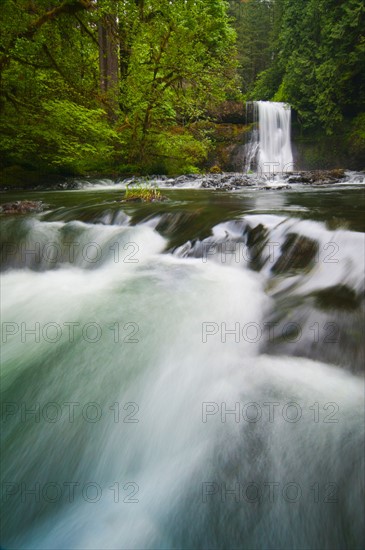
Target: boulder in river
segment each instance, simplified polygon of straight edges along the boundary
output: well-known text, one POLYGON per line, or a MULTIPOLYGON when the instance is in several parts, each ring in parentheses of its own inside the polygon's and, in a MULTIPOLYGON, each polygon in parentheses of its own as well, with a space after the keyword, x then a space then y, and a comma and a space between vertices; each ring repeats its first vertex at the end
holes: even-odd
POLYGON ((36 201, 24 200, 22 201, 17 201, 13 202, 5 203, 0 206, 0 212, 4 214, 23 214, 28 213, 41 212, 47 206, 41 201, 36 201))
POLYGON ((305 269, 310 267, 315 260, 318 250, 318 243, 314 240, 302 235, 300 235, 293 233, 287 235, 286 239, 281 248, 281 254, 271 270, 276 274, 280 274, 293 269, 305 269))

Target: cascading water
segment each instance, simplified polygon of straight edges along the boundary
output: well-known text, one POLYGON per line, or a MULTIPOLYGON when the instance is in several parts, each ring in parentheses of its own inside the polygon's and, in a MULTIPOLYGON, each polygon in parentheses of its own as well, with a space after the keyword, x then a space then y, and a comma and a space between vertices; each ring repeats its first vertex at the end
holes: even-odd
POLYGON ((250 142, 246 148, 245 161, 245 170, 249 171, 253 169, 259 173, 268 174, 288 172, 293 170, 293 158, 291 146, 291 107, 285 103, 277 102, 257 101, 252 104, 254 127, 252 133, 250 142))
POLYGON ((84 207, 62 208, 34 217, 2 220, 3 279, 2 296, 3 345, 2 394, 2 549, 118 549, 314 549, 361 550, 365 541, 363 530, 363 383, 349 356, 337 353, 347 342, 331 343, 332 327, 325 324, 337 320, 350 346, 359 345, 358 305, 364 290, 361 268, 362 233, 345 229, 329 231, 322 223, 251 213, 263 209, 267 194, 254 193, 244 205, 251 215, 238 219, 237 195, 229 211, 219 195, 194 190, 189 211, 188 194, 161 205, 149 204, 138 224, 106 195, 108 204, 92 204, 93 191, 82 191, 84 207), (270 261, 260 243, 274 242, 276 258, 292 234, 317 242, 318 260, 298 273, 270 261), (351 307, 336 319, 336 300, 319 318, 315 293, 340 285, 349 287, 351 307), (280 329, 280 354, 274 357, 268 343, 272 311, 281 315, 275 330, 280 329), (285 341, 279 321, 302 323, 301 341, 291 335, 285 341), (185 227, 194 237, 171 250, 170 234, 181 235, 185 227), (254 247, 259 245, 262 268, 251 269, 254 247), (290 302, 299 305, 299 317, 290 317, 290 302), (331 357, 315 352, 327 346, 335 349, 331 357), (248 254, 238 253, 233 244, 251 247, 248 254), (326 248, 328 242, 338 242, 338 249, 326 248), (302 342, 308 353, 305 357, 298 345, 302 342), (285 289, 286 303, 279 303, 285 289), (207 213, 217 217, 213 224, 207 213))

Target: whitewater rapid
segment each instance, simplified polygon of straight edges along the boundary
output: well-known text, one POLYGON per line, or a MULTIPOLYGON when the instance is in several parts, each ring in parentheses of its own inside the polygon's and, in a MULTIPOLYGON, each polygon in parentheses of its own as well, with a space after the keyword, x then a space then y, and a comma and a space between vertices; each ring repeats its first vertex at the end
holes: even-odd
MULTIPOLYGON (((9 265, 2 275, 3 366, 1 387, 3 403, 2 428, 3 548, 51 549, 262 548, 361 548, 363 544, 363 377, 326 362, 291 355, 289 342, 284 354, 272 356, 263 345, 265 324, 275 308, 275 293, 266 287, 270 278, 269 264, 259 272, 251 270, 248 261, 222 261, 222 254, 188 255, 194 244, 167 254, 168 241, 155 230, 157 220, 131 226, 129 216, 120 216, 117 224, 43 221, 41 217, 24 220, 16 249, 9 249, 9 265)), ((295 280, 293 295, 329 284, 346 283, 360 292, 363 278, 355 263, 347 270, 360 247, 360 234, 343 231, 335 234, 339 247, 338 264, 319 263, 311 274, 295 280)), ((335 237, 319 223, 270 217, 247 216, 245 220, 219 225, 211 231, 214 243, 242 237, 245 227, 264 223, 280 244, 293 230, 325 244, 335 237)), ((289 277, 278 277, 276 292, 288 285, 289 277)), ((9 236, 15 230, 9 221, 9 236)))

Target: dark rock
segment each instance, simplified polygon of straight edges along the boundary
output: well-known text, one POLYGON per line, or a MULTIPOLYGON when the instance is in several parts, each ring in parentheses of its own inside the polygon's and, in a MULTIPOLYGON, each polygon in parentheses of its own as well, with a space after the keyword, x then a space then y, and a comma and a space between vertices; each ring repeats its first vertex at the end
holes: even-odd
POLYGON ((69 180, 62 182, 58 183, 56 186, 57 189, 66 190, 75 190, 82 189, 82 182, 80 181, 69 179, 69 180))
POLYGON ((345 171, 342 169, 333 169, 331 170, 318 170, 295 173, 289 175, 288 180, 287 178, 288 183, 292 183, 317 184, 332 184, 337 182, 344 178, 345 178, 345 171))
POLYGON ((201 187, 204 188, 217 188, 220 186, 221 178, 219 177, 215 177, 215 179, 212 175, 212 177, 206 177, 202 182, 201 187))
POLYGON ((281 248, 281 254, 271 270, 276 274, 283 273, 293 269, 305 269, 311 266, 315 258, 318 251, 318 243, 310 238, 293 233, 287 235, 286 239, 281 248))
POLYGON ((360 305, 360 299, 354 290, 346 285, 340 284, 312 293, 312 295, 315 299, 316 306, 323 310, 340 309, 350 311, 357 309, 360 305))
POLYGON ((207 114, 218 122, 233 124, 246 124, 246 106, 245 102, 229 100, 218 104, 215 108, 211 108, 207 114))
POLYGON ((252 247, 265 239, 268 233, 266 228, 261 224, 260 224, 253 228, 248 228, 247 233, 247 246, 252 247))
POLYGON ((265 261, 262 256, 262 253, 265 247, 267 241, 268 235, 268 230, 264 225, 260 224, 253 228, 248 227, 246 232, 247 234, 246 243, 250 251, 251 264, 250 265, 252 269, 256 271, 260 271, 264 265, 265 261))
POLYGON ((290 189, 290 185, 281 185, 273 187, 271 186, 266 185, 262 187, 261 186, 261 190, 271 191, 275 191, 280 190, 290 189))
POLYGON ((201 186, 203 188, 209 188, 227 190, 232 190, 242 188, 240 187, 252 186, 253 182, 247 176, 238 174, 211 174, 203 179, 201 186))
POLYGON ((246 175, 246 177, 242 175, 243 176, 236 176, 232 178, 230 183, 235 186, 238 187, 242 187, 251 186, 254 184, 253 183, 246 175))
POLYGON ((288 183, 292 184, 299 183, 310 183, 310 178, 309 176, 305 176, 304 172, 303 174, 297 174, 289 176, 288 180, 287 178, 288 183))

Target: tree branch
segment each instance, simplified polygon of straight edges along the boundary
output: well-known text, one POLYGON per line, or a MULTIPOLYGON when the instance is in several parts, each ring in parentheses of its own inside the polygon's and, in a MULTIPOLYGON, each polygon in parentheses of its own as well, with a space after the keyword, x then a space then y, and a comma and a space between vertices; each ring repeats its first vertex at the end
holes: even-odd
POLYGON ((71 15, 83 10, 89 10, 92 6, 92 0, 73 0, 71 3, 70 0, 64 0, 60 5, 46 12, 35 20, 31 22, 27 30, 22 32, 20 32, 13 37, 6 51, 0 59, 0 72, 12 57, 12 55, 8 53, 14 46, 16 44, 17 40, 23 38, 31 40, 38 30, 46 23, 63 14, 69 14, 71 15))
POLYGON ((15 38, 32 38, 34 34, 38 31, 41 26, 47 22, 57 17, 62 14, 74 14, 82 10, 87 10, 91 8, 92 4, 91 0, 75 0, 71 2, 66 0, 60 5, 45 13, 36 20, 32 22, 28 30, 23 33, 21 33, 15 38))
POLYGON ((80 18, 76 15, 74 16, 82 28, 85 33, 91 38, 96 45, 99 45, 98 41, 95 35, 91 32, 80 18))

